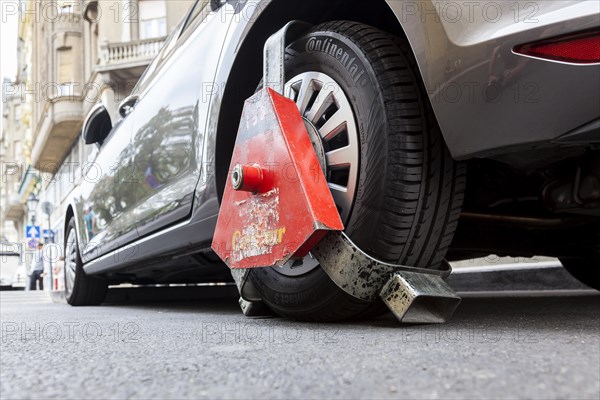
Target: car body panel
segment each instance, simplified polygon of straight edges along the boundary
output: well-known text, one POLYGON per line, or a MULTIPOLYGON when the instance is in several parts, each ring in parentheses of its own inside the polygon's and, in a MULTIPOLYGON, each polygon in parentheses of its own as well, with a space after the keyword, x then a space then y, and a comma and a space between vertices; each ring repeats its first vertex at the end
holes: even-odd
POLYGON ((133 137, 135 148, 133 158, 137 177, 131 187, 139 196, 136 211, 138 233, 143 236, 172 223, 181 220, 190 214, 194 190, 199 179, 202 157, 201 151, 205 135, 211 84, 214 78, 231 19, 223 21, 223 8, 213 11, 208 4, 206 13, 189 22, 190 26, 184 30, 173 53, 159 63, 149 84, 140 95, 140 99, 133 112, 137 129, 133 137), (167 105, 165 98, 171 99, 167 105))
POLYGON ((83 178, 78 195, 76 208, 78 213, 80 231, 84 228, 80 235, 84 240, 79 244, 82 258, 85 262, 111 249, 115 249, 137 237, 135 218, 136 192, 130 190, 130 185, 134 177, 134 169, 132 163, 132 155, 131 136, 134 119, 129 115, 113 129, 103 144, 94 162, 89 164, 87 169, 83 171, 83 178))
POLYGON ((516 146, 532 145, 551 140, 600 116, 600 91, 600 65, 576 66, 526 58, 512 53, 513 46, 533 41, 599 26, 599 3, 595 1, 566 1, 556 0, 532 2, 528 1, 438 2, 427 1, 407 2, 392 0, 388 4, 397 17, 414 51, 421 74, 439 124, 451 154, 458 159, 498 154, 513 151, 516 146))
MULTIPOLYGON (((136 240, 131 240, 120 250, 107 248, 108 252, 97 252, 93 258, 86 259, 84 269, 89 273, 108 272, 119 266, 132 264, 145 258, 211 242, 219 208, 214 173, 214 141, 217 126, 213 121, 217 120, 219 99, 215 76, 220 69, 220 57, 212 55, 224 47, 232 47, 228 26, 235 20, 236 10, 232 4, 227 3, 207 16, 205 21, 187 37, 187 31, 182 33, 183 44, 178 43, 171 49, 168 42, 166 48, 174 53, 168 57, 162 52, 150 66, 134 90, 140 99, 130 116, 136 120, 150 117, 156 109, 167 112, 172 116, 179 113, 179 121, 161 122, 159 117, 134 134, 134 141, 148 140, 141 135, 156 136, 156 143, 132 155, 137 175, 131 187, 142 194, 138 199, 136 214, 136 240), (168 158, 169 147, 176 147, 183 156, 184 162, 174 159, 176 173, 168 185, 157 185, 153 191, 145 176, 141 175, 147 170, 139 166, 147 166, 147 160, 154 155, 163 159, 168 158), (173 76, 193 75, 185 84, 185 88, 177 87, 155 91, 153 87, 154 78, 147 73, 162 75, 161 68, 173 76), (160 66, 164 58, 178 58, 184 48, 208 59, 208 67, 199 72, 195 67, 197 59, 190 59, 172 66, 160 66), (184 100, 169 104, 176 112, 159 107, 166 93, 176 89, 185 90, 184 100), (179 237, 179 240, 165 242, 162 235, 152 233, 162 228, 172 237, 179 237), (208 44, 197 39, 200 34, 216 39, 208 44), (151 99, 149 108, 144 105, 145 99, 151 99), (143 129, 155 130, 146 134, 143 129), (211 143, 206 143, 205 138, 210 138, 211 143)), ((168 83, 168 78, 157 84, 168 83)))
POLYGON ((102 169, 102 179, 85 178, 72 204, 78 223, 78 234, 83 261, 87 263, 96 258, 111 252, 165 226, 189 217, 195 189, 199 179, 201 161, 203 132, 207 117, 206 82, 212 82, 218 64, 220 49, 223 45, 228 26, 232 19, 223 24, 223 12, 218 10, 200 16, 204 19, 178 37, 184 19, 134 90, 139 99, 130 114, 117 124, 100 150, 94 164, 102 169), (97 232, 87 232, 86 218, 92 211, 97 221, 97 232), (184 50, 206 60, 201 71, 197 69, 197 59, 179 56, 184 50), (125 146, 125 135, 129 135, 129 142, 135 140, 140 146, 125 146), (177 99, 166 106, 164 100, 169 94, 177 99), (208 41, 197 40, 198 35, 215 39, 208 41), (108 209, 113 209, 117 212, 110 218, 108 209), (177 78, 186 75, 190 78, 186 81, 177 78), (119 208, 118 197, 125 207, 119 208), (173 79, 181 84, 173 86, 173 79))

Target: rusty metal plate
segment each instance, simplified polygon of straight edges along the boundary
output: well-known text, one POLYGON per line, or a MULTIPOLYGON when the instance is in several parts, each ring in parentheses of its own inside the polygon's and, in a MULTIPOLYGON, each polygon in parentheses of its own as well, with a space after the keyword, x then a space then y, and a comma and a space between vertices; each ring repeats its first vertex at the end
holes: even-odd
POLYGON ((362 251, 342 232, 331 232, 324 237, 310 252, 317 259, 328 276, 344 291, 357 298, 368 301, 374 301, 380 298, 380 291, 394 273, 402 271, 439 276, 444 279, 451 273, 451 266, 444 260, 441 270, 424 269, 386 263, 375 259, 362 251))
POLYGON ((380 296, 383 301, 401 323, 444 323, 450 318, 462 300, 440 276, 404 271, 400 271, 393 274, 381 291, 380 296))
POLYGON ((226 186, 213 240, 212 247, 222 260, 231 268, 244 268, 280 266, 293 257, 303 257, 329 230, 343 230, 343 225, 301 116, 294 102, 268 88, 260 91, 246 101, 231 162, 232 180, 226 186), (240 172, 252 171, 252 185, 244 185, 240 172))

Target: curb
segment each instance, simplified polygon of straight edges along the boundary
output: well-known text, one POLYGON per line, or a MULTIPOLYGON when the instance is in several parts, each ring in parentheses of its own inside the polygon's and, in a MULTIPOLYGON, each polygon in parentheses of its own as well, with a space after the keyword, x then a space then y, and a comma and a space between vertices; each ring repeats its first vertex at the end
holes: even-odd
POLYGON ((560 263, 551 261, 547 262, 516 264, 502 264, 490 266, 464 267, 455 269, 446 282, 457 292, 474 292, 523 291, 594 290, 572 277, 560 263))
MULTIPOLYGON (((108 290, 106 299, 104 304, 108 304, 115 303, 120 304, 132 302, 138 303, 138 302, 175 301, 191 300, 196 301, 221 300, 230 299, 237 302, 239 298, 236 286, 232 284, 211 285, 202 284, 198 285, 150 286, 114 287, 108 290)), ((50 297, 54 303, 65 303, 64 291, 51 291, 50 297)))
MULTIPOLYGON (((543 294, 551 291, 557 293, 572 293, 572 291, 583 291, 594 293, 598 292, 576 280, 557 262, 541 262, 537 263, 507 264, 455 268, 447 280, 448 284, 456 291, 460 293, 483 294, 497 294, 501 292, 507 294, 521 294, 526 292, 532 294, 543 294)), ((232 299, 237 301, 238 297, 237 289, 234 285, 193 287, 151 287, 111 288, 108 293, 106 303, 148 302, 157 301, 199 300, 213 300, 232 299)), ((51 291, 50 296, 54 303, 65 303, 63 291, 51 291)))

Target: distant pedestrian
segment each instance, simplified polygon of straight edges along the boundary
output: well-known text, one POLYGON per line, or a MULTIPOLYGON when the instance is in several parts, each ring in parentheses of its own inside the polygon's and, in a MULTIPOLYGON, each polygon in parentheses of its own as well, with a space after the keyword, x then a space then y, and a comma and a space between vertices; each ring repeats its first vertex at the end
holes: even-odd
POLYGON ((57 261, 52 268, 53 272, 53 278, 54 282, 52 284, 53 288, 51 289, 55 291, 58 290, 64 290, 64 280, 63 276, 65 263, 65 259, 64 256, 60 256, 57 261))
POLYGON ((39 290, 43 290, 43 283, 44 263, 43 244, 39 242, 36 246, 36 250, 33 256, 30 267, 29 286, 29 290, 36 290, 36 282, 39 290))

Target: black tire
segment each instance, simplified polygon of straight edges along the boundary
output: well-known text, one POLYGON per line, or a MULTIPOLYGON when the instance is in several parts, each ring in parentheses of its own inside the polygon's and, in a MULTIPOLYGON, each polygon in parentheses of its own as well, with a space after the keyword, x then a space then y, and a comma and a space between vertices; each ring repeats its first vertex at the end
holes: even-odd
POLYGON ((68 304, 75 306, 92 306, 101 304, 105 299, 108 288, 108 281, 99 277, 91 276, 87 275, 83 269, 83 264, 78 246, 77 239, 69 244, 69 239, 71 231, 76 232, 75 222, 72 217, 68 224, 65 234, 65 269, 64 273, 65 279, 65 298, 68 304), (70 261, 68 251, 71 245, 75 247, 74 260, 74 264, 75 275, 72 290, 68 281, 67 270, 70 261))
POLYGON ((600 258, 561 258, 560 261, 568 272, 575 278, 582 283, 590 287, 600 291, 600 258))
MULTIPOLYGON (((289 46, 286 52, 286 77, 312 70, 322 72, 335 79, 350 100, 358 127, 360 143, 360 166, 356 193, 351 213, 345 231, 361 249, 384 261, 426 268, 438 268, 453 238, 463 201, 466 167, 452 160, 435 119, 409 46, 405 41, 363 24, 345 21, 334 21, 317 26, 289 46), (355 64, 364 71, 357 83, 348 68, 326 51, 309 51, 307 43, 315 38, 330 41, 356 59, 355 64)), ((383 305, 358 300, 345 293, 332 282, 322 269, 318 267, 300 276, 285 276, 270 268, 253 269, 249 277, 261 294, 265 303, 280 315, 297 320, 316 321, 332 321, 367 317, 381 312, 383 305)))

